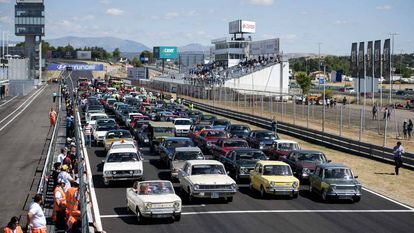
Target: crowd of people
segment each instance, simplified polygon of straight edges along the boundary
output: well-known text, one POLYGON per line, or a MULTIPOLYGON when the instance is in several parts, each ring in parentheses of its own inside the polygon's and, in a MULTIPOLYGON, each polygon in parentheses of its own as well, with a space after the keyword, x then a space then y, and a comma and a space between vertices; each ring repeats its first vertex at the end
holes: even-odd
POLYGON ((224 66, 217 62, 212 63, 203 65, 199 64, 194 68, 190 69, 188 75, 183 79, 194 85, 223 85, 225 81, 231 79, 239 77, 243 75, 248 74, 261 69, 269 65, 274 63, 279 62, 279 57, 269 57, 259 56, 258 58, 250 59, 246 59, 242 61, 237 65, 232 67, 228 67, 224 66))

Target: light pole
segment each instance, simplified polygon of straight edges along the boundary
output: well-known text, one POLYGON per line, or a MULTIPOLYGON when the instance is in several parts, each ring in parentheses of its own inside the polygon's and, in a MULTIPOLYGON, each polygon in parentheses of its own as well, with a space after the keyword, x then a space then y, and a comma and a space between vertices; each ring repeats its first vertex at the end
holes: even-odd
POLYGON ((394 73, 393 68, 394 70, 393 65, 392 58, 394 54, 394 42, 395 38, 393 38, 397 35, 400 35, 397 33, 392 33, 388 34, 392 37, 392 45, 390 63, 390 68, 391 66, 390 73, 390 87, 389 100, 389 104, 392 104, 392 93, 393 87, 392 89, 393 83, 393 75, 394 73))
MULTIPOLYGON (((323 109, 322 126, 322 132, 324 132, 325 127, 325 123, 326 99, 326 82, 325 73, 322 80, 321 81, 320 73, 319 75, 319 85, 323 79, 323 101, 322 99, 323 109)), ((320 71, 321 61, 320 51, 320 47, 322 43, 320 42, 318 42, 318 71, 320 71)), ((324 70, 325 72, 325 67, 324 70)))

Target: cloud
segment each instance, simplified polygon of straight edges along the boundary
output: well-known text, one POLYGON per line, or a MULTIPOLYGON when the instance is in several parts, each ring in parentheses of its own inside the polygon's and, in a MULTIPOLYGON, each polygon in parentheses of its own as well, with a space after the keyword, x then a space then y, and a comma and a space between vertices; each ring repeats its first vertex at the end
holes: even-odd
POLYGON ((86 15, 84 16, 80 16, 82 17, 76 16, 75 15, 72 19, 75 21, 86 21, 95 19, 95 16, 93 15, 86 15))
POLYGON ((346 20, 337 20, 333 23, 337 25, 342 25, 350 23, 346 20))
POLYGON ((265 5, 263 6, 273 5, 274 1, 275 0, 248 0, 248 3, 255 5, 265 5))
POLYGON ((376 6, 377 11, 378 10, 385 11, 391 10, 393 8, 389 5, 378 5, 380 6, 376 6))
POLYGON ((110 3, 109 0, 101 0, 100 3, 106 5, 108 5, 110 3))
POLYGON ((112 16, 119 16, 123 14, 124 12, 125 11, 115 8, 109 8, 108 10, 107 8, 106 14, 112 16))
POLYGON ((165 14, 164 19, 168 20, 179 17, 180 15, 180 13, 176 12, 169 12, 165 14))

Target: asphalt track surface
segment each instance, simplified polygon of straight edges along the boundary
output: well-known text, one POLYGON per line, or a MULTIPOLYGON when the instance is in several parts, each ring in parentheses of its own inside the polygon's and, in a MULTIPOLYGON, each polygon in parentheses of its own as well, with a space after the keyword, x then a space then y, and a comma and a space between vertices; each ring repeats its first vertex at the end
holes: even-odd
MULTIPOLYGON (((260 199, 257 194, 250 192, 246 183, 241 184, 233 202, 229 203, 214 201, 197 200, 192 203, 183 203, 183 215, 180 222, 173 222, 167 219, 160 219, 152 220, 144 225, 139 225, 133 215, 126 210, 125 199, 126 188, 132 186, 131 182, 114 183, 109 187, 105 187, 102 181, 102 160, 106 157, 102 147, 93 147, 88 150, 93 176, 93 180, 98 201, 104 232, 195 232, 199 233, 224 232, 228 233, 253 232, 267 233, 274 232, 360 232, 411 232, 414 227, 414 212, 412 208, 398 204, 380 196, 364 190, 362 200, 358 203, 343 202, 323 203, 319 198, 309 194, 307 187, 303 186, 298 199, 288 199, 280 198, 260 199)), ((145 179, 168 179, 169 170, 162 167, 158 161, 158 156, 149 152, 148 148, 144 148, 144 171, 145 179)), ((72 76, 75 81, 80 74, 73 71, 72 76)))
MULTIPOLYGON (((0 226, 5 226, 12 216, 19 216, 25 214, 24 209, 27 202, 32 202, 29 195, 31 187, 36 185, 33 181, 39 163, 47 153, 48 142, 47 138, 51 131, 49 133, 49 122, 48 115, 50 107, 54 106, 52 99, 52 91, 58 89, 56 84, 46 86, 44 90, 36 97, 37 89, 33 91, 28 95, 24 97, 18 97, 0 107, 0 188, 1 186, 0 198, 1 202, 0 207, 0 226)), ((36 190, 37 186, 32 188, 36 190)))

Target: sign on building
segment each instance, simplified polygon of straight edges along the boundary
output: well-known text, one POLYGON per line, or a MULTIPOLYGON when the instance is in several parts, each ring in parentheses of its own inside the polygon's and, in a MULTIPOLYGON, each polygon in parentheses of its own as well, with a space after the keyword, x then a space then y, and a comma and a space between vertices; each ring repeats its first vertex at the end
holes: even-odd
POLYGON ((266 40, 256 41, 250 43, 250 55, 255 55, 259 56, 266 55, 279 54, 279 38, 274 38, 276 39, 270 39, 266 40))
POLYGON ((147 72, 147 68, 145 67, 131 67, 127 69, 128 77, 129 79, 134 80, 147 79, 148 77, 147 72))
POLYGON ((243 20, 234 20, 236 21, 229 22, 229 34, 242 33, 255 33, 256 29, 256 22, 243 20))
POLYGON ((48 65, 47 70, 58 70, 63 71, 67 70, 67 68, 71 69, 73 71, 104 71, 104 65, 102 64, 60 64, 52 63, 48 65))

